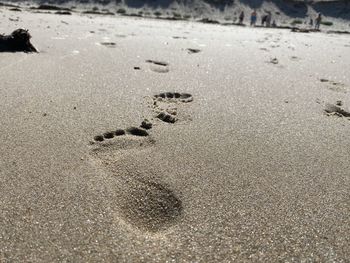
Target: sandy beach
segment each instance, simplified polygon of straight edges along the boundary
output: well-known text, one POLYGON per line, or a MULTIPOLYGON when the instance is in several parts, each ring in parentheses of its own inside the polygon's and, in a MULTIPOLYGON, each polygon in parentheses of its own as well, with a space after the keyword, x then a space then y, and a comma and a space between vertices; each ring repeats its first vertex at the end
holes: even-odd
POLYGON ((192 22, 75 14, 69 16, 27 12, 13 12, 1 7, 0 33, 10 33, 17 28, 28 28, 38 53, 0 53, 1 144, 0 151, 0 262, 348 262, 350 257, 350 114, 350 35, 315 33, 294 33, 289 30, 211 25, 192 22), (146 118, 153 126, 142 135, 129 127, 139 127, 146 118), (165 115, 175 118, 173 123, 165 115))

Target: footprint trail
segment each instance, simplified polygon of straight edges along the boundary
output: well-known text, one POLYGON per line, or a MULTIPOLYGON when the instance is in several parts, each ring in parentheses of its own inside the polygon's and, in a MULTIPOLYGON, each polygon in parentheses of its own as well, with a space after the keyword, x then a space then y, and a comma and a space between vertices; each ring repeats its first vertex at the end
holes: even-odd
MULTIPOLYGON (((154 171, 148 176, 146 170, 152 169, 148 165, 141 169, 134 169, 140 164, 139 160, 151 156, 155 142, 151 134, 151 130, 154 126, 148 119, 144 119, 139 127, 130 127, 123 129, 113 129, 94 136, 90 144, 91 149, 90 154, 92 160, 96 165, 115 177, 116 181, 115 191, 119 194, 117 210, 118 218, 128 223, 132 226, 142 231, 153 233, 163 231, 177 223, 180 219, 183 212, 183 205, 181 200, 171 188, 161 182, 161 179, 154 181, 159 175, 154 171)), ((187 93, 172 92, 158 93, 152 97, 154 117, 164 122, 173 123, 177 122, 177 110, 176 105, 182 103, 187 103, 193 101, 192 95, 187 93)))

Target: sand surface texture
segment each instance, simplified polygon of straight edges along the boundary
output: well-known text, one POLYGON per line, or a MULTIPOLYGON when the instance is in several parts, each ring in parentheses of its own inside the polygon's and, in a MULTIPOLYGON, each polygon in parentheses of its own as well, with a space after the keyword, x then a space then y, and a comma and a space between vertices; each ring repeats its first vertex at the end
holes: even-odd
POLYGON ((347 262, 350 257, 350 182, 349 178, 350 146, 348 110, 350 106, 350 38, 344 35, 304 34, 282 30, 229 27, 194 23, 125 18, 51 15, 47 14, 17 13, 2 10, 0 31, 6 34, 19 27, 29 28, 34 46, 40 50, 40 54, 0 53, 1 144, 0 151, 0 262, 9 262, 217 262, 347 262), (147 130, 148 136, 128 127, 138 127, 146 117, 152 124, 152 129, 147 130), (121 129, 126 135, 115 136, 116 129, 121 129), (100 135, 107 138, 100 142, 93 139, 100 135))

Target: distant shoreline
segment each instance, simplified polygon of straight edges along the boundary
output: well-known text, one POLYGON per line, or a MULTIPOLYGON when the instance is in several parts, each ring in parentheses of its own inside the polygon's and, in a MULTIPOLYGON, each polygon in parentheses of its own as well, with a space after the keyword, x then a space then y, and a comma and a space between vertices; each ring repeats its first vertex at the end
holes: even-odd
MULTIPOLYGON (((12 3, 0 3, 0 8, 3 7, 7 8, 11 11, 16 12, 27 11, 35 13, 40 13, 60 15, 72 15, 73 13, 86 15, 109 16, 113 16, 136 17, 142 18, 163 20, 176 21, 183 21, 196 22, 208 24, 213 24, 225 26, 239 26, 244 27, 249 25, 244 23, 242 24, 235 22, 222 22, 218 20, 212 19, 207 17, 194 19, 194 18, 172 15, 174 16, 168 16, 160 15, 154 16, 154 15, 138 12, 140 13, 131 13, 123 12, 118 9, 117 12, 112 12, 106 8, 102 9, 95 7, 88 9, 79 9, 75 7, 68 7, 65 5, 41 4, 40 5, 30 4, 22 5, 17 1, 16 4, 12 3)), ((321 32, 329 34, 350 34, 350 30, 334 29, 325 30, 324 28, 320 30, 314 30, 310 25, 301 24, 301 26, 297 26, 291 22, 291 25, 285 24, 280 25, 273 27, 266 27, 258 24, 253 27, 258 28, 285 29, 292 30, 292 32, 309 33, 321 32)), ((292 20, 295 21, 300 21, 298 20, 292 20)), ((331 26, 327 26, 331 28, 331 26)))

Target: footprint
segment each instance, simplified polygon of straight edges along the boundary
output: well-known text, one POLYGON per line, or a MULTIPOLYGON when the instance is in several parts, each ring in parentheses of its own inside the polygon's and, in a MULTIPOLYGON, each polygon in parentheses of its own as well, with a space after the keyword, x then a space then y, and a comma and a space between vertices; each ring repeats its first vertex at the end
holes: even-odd
POLYGON ((157 65, 164 66, 168 66, 168 63, 159 61, 151 60, 146 60, 147 63, 151 63, 157 65))
POLYGON ((335 104, 327 103, 325 106, 325 112, 329 115, 334 115, 336 116, 349 118, 350 116, 350 111, 346 110, 342 107, 342 103, 343 102, 339 101, 335 104))
POLYGON ((187 48, 188 53, 191 54, 198 53, 202 51, 199 49, 187 48))
MULTIPOLYGON (((115 176, 116 182, 114 189, 118 196, 116 201, 118 213, 118 217, 138 229, 144 231, 153 233, 165 230, 178 222, 183 212, 183 207, 181 199, 168 187, 157 180, 148 178, 156 178, 157 174, 152 172, 151 176, 147 175, 152 167, 148 166, 144 167, 141 171, 135 167, 142 156, 152 156, 152 147, 155 142, 149 134, 148 130, 152 129, 152 123, 145 118, 139 127, 131 127, 124 129, 119 129, 108 131, 94 137, 94 141, 90 141, 91 153, 91 159, 96 165, 101 167, 107 172, 115 176)), ((152 97, 153 107, 154 112, 158 112, 156 117, 164 122, 173 123, 177 122, 177 109, 172 106, 177 103, 185 103, 193 101, 193 96, 187 93, 171 92, 158 93, 152 97), (161 110, 159 104, 167 106, 161 110)), ((158 66, 163 66, 164 64, 149 62, 158 66)))
POLYGON ((100 44, 110 48, 112 48, 116 47, 116 43, 112 42, 101 42, 100 44))
POLYGON ((187 37, 175 36, 171 37, 174 39, 187 39, 187 37))
POLYGON ((93 163, 115 176, 116 184, 114 189, 118 196, 116 201, 118 218, 123 220, 139 230, 153 233, 165 230, 178 222, 183 212, 182 200, 177 197, 177 194, 161 182, 148 179, 147 173, 148 167, 142 175, 138 169, 133 169, 135 161, 144 153, 148 156, 152 153, 149 148, 153 146, 155 142, 150 136, 144 136, 145 130, 136 127, 132 127, 127 129, 104 133, 102 141, 97 141, 93 143, 90 155, 93 163), (116 134, 123 135, 127 135, 116 138, 116 134), (129 133, 137 136, 128 136, 129 133), (104 140, 106 135, 108 140, 104 140))
POLYGON ((151 70, 158 73, 165 73, 169 72, 169 64, 166 62, 157 61, 153 60, 146 60, 147 63, 151 64, 150 67, 151 70))
POLYGON ((328 83, 329 84, 328 89, 336 92, 347 93, 347 89, 343 83, 341 83, 322 78, 322 79, 319 80, 324 83, 328 83))
POLYGON ((270 59, 269 63, 274 64, 278 64, 279 62, 277 58, 272 58, 274 59, 270 59))
POLYGON ((174 104, 179 102, 186 103, 193 101, 193 97, 192 95, 187 93, 171 92, 163 92, 165 93, 160 93, 153 96, 153 108, 156 113, 156 118, 157 118, 162 121, 169 123, 175 123, 178 119, 178 118, 174 116, 177 115, 177 109, 178 108, 174 107, 174 104))
POLYGON ((300 58, 296 56, 292 56, 289 58, 293 61, 300 61, 300 58))

